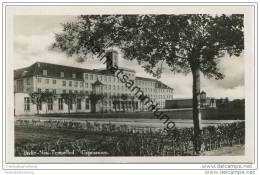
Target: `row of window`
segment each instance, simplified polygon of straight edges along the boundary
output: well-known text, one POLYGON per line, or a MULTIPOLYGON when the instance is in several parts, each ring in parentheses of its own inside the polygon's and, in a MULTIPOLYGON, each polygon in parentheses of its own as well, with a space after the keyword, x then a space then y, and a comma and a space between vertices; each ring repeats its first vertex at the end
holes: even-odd
MULTIPOLYGON (((30 111, 30 98, 28 97, 24 97, 24 111, 30 111)), ((52 111, 53 109, 53 100, 54 99, 51 98, 47 99, 47 107, 48 111, 52 111)), ((64 109, 63 104, 64 106, 64 102, 62 98, 58 98, 58 110, 62 110, 64 109)), ((82 108, 81 100, 82 101, 79 97, 79 99, 77 99, 76 106, 77 110, 81 110, 82 108)), ((90 109, 90 105, 89 100, 87 97, 85 100, 85 109, 88 110, 90 109)), ((42 110, 42 102, 39 100, 37 100, 37 110, 42 110)), ((70 111, 71 110, 73 110, 73 105, 72 101, 68 103, 70 111)))
MULTIPOLYGON (((147 96, 149 96, 151 98, 166 99, 164 98, 169 99, 173 98, 172 97, 172 95, 167 95, 157 94, 159 95, 155 94, 147 94, 147 96)), ((88 91, 81 91, 73 90, 75 91, 71 90, 64 90, 66 89, 62 90, 62 93, 81 93, 81 94, 85 92, 85 94, 90 94, 90 92, 88 91)), ((52 92, 53 94, 57 94, 57 93, 56 89, 45 89, 44 92, 52 92)), ((109 96, 118 94, 120 94, 115 92, 113 93, 110 92, 106 93, 108 92, 103 92, 104 95, 108 95, 109 96)), ((38 88, 38 92, 40 93, 43 92, 41 88, 38 88)), ((131 95, 131 93, 127 93, 130 95, 131 95)))
MULTIPOLYGON (((82 81, 74 81, 74 85, 73 86, 73 81, 69 81, 63 80, 62 82, 62 86, 64 87, 68 86, 69 87, 80 87, 80 88, 84 87, 84 85, 82 81)), ((170 93, 173 91, 170 89, 166 89, 150 88, 140 88, 145 92, 158 92, 158 91, 163 93, 167 92, 170 93)), ((118 84, 116 88, 116 85, 104 85, 104 90, 111 90, 112 87, 114 91, 115 90, 119 90, 126 91, 128 90, 123 86, 120 87, 118 84)), ((91 88, 91 84, 86 82, 85 84, 85 88, 91 88)), ((50 79, 45 79, 45 84, 49 84, 50 83, 50 79)), ((52 82, 52 84, 57 84, 57 80, 53 79, 52 82)), ((41 83, 42 81, 42 79, 40 78, 38 78, 38 83, 41 83)), ((155 83, 153 82, 149 82, 150 83, 155 83)), ((88 75, 87 73, 86 75, 88 75)), ((149 81, 145 82, 147 83, 147 82, 149 81)))
MULTIPOLYGON (((57 94, 57 90, 55 89, 44 89, 38 88, 37 92, 38 90, 38 93, 44 92, 49 93, 49 92, 55 94, 57 94)), ((64 90, 66 89, 62 90, 62 93, 84 93, 84 91, 80 91, 76 90, 72 91, 74 90, 64 90)), ((85 90, 86 94, 90 93, 87 91, 86 91, 85 90)))
MULTIPOLYGON (((46 76, 48 75, 48 71, 47 70, 43 70, 43 75, 46 76)), ((64 72, 60 72, 60 77, 63 78, 64 78, 64 72)), ((76 78, 76 74, 74 72, 71 77, 72 78, 76 78)))
MULTIPOLYGON (((62 86, 67 86, 71 87, 73 86, 72 83, 73 83, 72 81, 68 81, 68 84, 66 80, 63 80, 62 82, 62 86)), ((83 87, 83 82, 81 81, 74 81, 74 87, 79 87, 77 86, 82 87, 83 87)), ((50 79, 46 78, 45 80, 44 78, 44 83, 46 84, 50 84, 50 79)), ((53 85, 57 84, 57 80, 56 79, 52 79, 52 84, 55 84, 53 85)), ((42 78, 37 78, 38 83, 42 83, 42 78)), ((87 86, 89 85, 87 84, 86 84, 87 86)))

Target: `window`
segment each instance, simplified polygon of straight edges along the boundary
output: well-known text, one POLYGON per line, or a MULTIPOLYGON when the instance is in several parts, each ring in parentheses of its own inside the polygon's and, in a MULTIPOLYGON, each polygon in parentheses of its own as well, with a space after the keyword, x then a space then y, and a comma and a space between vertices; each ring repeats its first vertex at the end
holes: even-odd
POLYGON ((72 81, 69 81, 69 87, 72 87, 72 81))
POLYGON ((87 97, 85 100, 85 109, 88 110, 89 110, 89 99, 87 97))
POLYGON ((59 110, 63 110, 63 100, 64 99, 60 98, 58 100, 58 106, 59 110))
POLYGON ((108 89, 111 90, 111 85, 108 85, 108 89))
POLYGON ((83 87, 83 82, 80 82, 80 87, 83 87))
POLYGON ((70 95, 72 92, 72 90, 69 90, 70 95))
POLYGON ((63 86, 66 86, 66 81, 61 82, 63 83, 63 86))
POLYGON ((72 75, 72 78, 76 78, 76 74, 74 72, 72 75))
POLYGON ((81 99, 79 97, 77 100, 77 109, 80 110, 81 110, 81 99))
POLYGON ((55 83, 56 85, 56 80, 55 79, 52 81, 54 85, 55 83))
POLYGON ((85 87, 88 88, 88 83, 85 83, 85 87))
POLYGON ((66 90, 63 90, 64 95, 66 92, 66 90))
POLYGON ((109 75, 108 80, 110 83, 111 81, 111 77, 109 75))
POLYGON ((107 82, 107 76, 104 76, 104 81, 107 82))
POLYGON ((41 83, 42 79, 41 78, 37 78, 38 83, 41 83))
POLYGON ((90 78, 90 80, 93 80, 93 75, 91 73, 90 78))
POLYGON ((24 97, 24 111, 30 111, 30 98, 28 97, 24 97))
POLYGON ((17 80, 17 90, 18 92, 22 92, 23 90, 23 79, 19 80, 17 80))
POLYGON ((53 110, 53 100, 54 99, 50 98, 46 101, 48 102, 47 107, 48 105, 48 110, 51 111, 53 110))
POLYGON ((45 92, 48 93, 49 93, 49 89, 45 89, 45 92))
POLYGON ((114 84, 113 86, 113 90, 117 89, 116 88, 114 84))
POLYGON ((100 80, 103 81, 103 77, 104 76, 100 75, 100 80))
POLYGON ((38 93, 41 93, 41 88, 38 88, 37 92, 38 90, 38 93))
POLYGON ((45 84, 49 84, 49 79, 45 79, 45 84))
POLYGON ((60 77, 64 78, 62 77, 64 77, 64 72, 60 72, 60 77))
POLYGON ((47 70, 43 70, 43 75, 46 76, 47 76, 47 70))
POLYGON ((79 91, 75 90, 75 94, 79 93, 77 92, 79 91))
POLYGON ((53 89, 53 94, 56 94, 56 89, 53 89))
POLYGON ((74 87, 78 87, 78 82, 76 80, 74 83, 74 87))
POLYGON ((89 80, 88 79, 88 74, 85 74, 85 79, 89 80))

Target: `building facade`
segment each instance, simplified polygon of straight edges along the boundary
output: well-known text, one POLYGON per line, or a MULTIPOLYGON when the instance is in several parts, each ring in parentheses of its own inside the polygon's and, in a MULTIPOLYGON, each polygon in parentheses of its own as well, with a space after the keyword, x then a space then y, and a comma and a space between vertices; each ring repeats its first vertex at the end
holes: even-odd
MULTIPOLYGON (((183 99, 178 99, 166 100, 166 103, 165 108, 168 109, 177 109, 192 108, 193 104, 192 105, 193 101, 191 98, 181 98, 183 99)), ((200 94, 200 98, 199 102, 200 108, 215 108, 217 107, 216 103, 216 99, 212 97, 207 97, 206 92, 202 91, 200 94)))
MULTIPOLYGON (((95 69, 91 70, 54 64, 39 62, 37 62, 26 68, 18 69, 14 71, 14 83, 15 115, 33 115, 37 113, 41 114, 48 113, 92 112, 110 112, 123 111, 127 112, 147 110, 147 106, 141 103, 137 98, 134 93, 129 90, 115 75, 108 71, 111 66, 118 65, 118 53, 114 51, 109 51, 106 57, 113 61, 108 63, 107 64, 105 69, 95 69)), ((165 101, 173 99, 173 89, 158 80, 136 76, 135 70, 119 67, 135 84, 138 87, 157 104, 159 108, 165 108, 165 101)))

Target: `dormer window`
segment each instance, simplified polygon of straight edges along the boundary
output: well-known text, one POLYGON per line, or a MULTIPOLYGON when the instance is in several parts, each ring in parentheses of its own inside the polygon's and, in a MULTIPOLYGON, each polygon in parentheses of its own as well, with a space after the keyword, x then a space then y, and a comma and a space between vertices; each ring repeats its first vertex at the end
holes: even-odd
POLYGON ((64 78, 64 72, 60 72, 60 77, 64 78))
POLYGON ((46 76, 47 76, 47 70, 43 70, 43 75, 46 76))
POLYGON ((72 78, 76 78, 76 74, 72 74, 72 78))

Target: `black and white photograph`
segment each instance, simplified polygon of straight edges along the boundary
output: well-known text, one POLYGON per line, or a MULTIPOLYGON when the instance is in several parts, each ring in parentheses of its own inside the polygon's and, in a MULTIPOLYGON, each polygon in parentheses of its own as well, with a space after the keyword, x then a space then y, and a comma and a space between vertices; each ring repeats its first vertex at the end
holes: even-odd
POLYGON ((63 163, 77 160, 83 163, 150 163, 179 163, 188 162, 205 163, 209 161, 215 162, 240 162, 249 163, 254 161, 254 99, 254 29, 252 17, 253 11, 250 7, 233 6, 196 8, 191 6, 187 8, 175 6, 162 7, 136 6, 129 7, 121 6, 69 6, 60 8, 56 7, 32 7, 10 7, 5 10, 10 17, 6 19, 8 29, 6 37, 8 46, 6 59, 7 91, 6 129, 7 157, 11 157, 14 162, 46 163, 58 162, 63 163), (74 13, 68 13, 69 7, 74 13))

